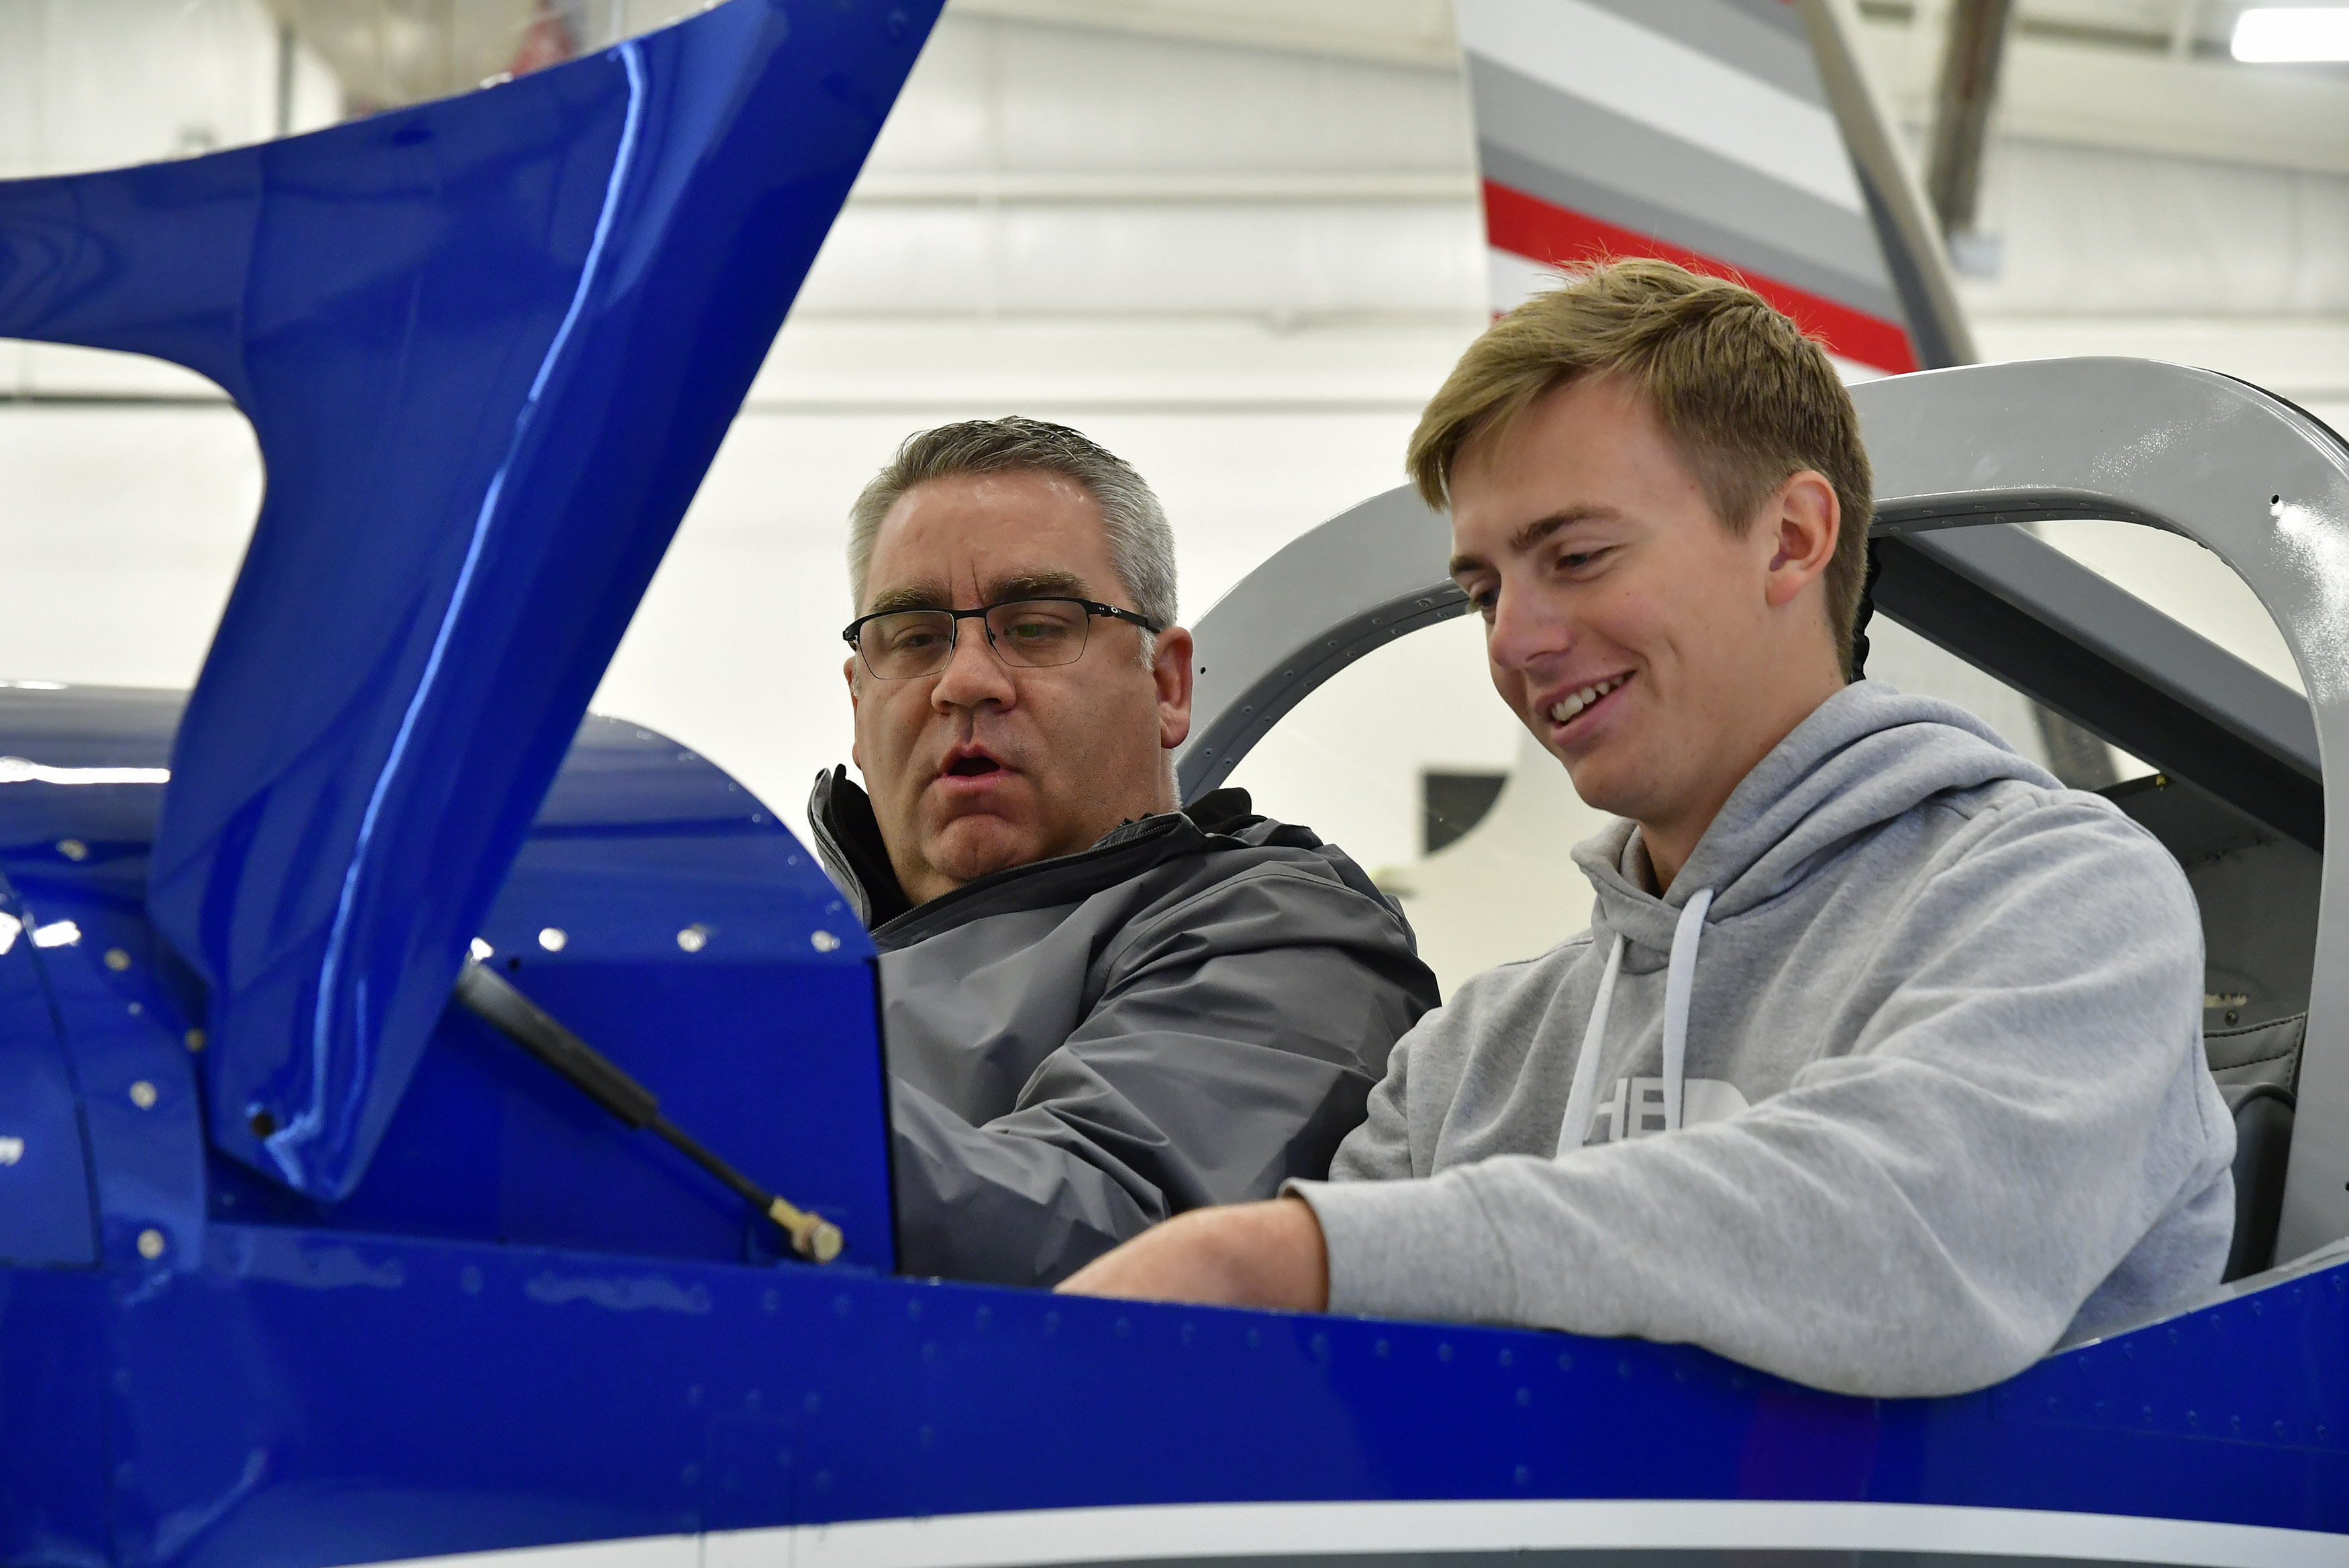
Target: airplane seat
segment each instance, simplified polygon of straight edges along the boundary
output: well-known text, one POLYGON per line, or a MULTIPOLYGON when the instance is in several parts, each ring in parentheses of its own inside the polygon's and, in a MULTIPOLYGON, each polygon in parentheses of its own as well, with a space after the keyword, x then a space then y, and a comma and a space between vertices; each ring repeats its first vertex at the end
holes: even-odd
POLYGON ((2206 1023, 2203 1034, 2206 1055, 2214 1077, 2224 1092, 2267 1083, 2294 1092, 2297 1087, 2297 1072, 2305 1036, 2307 1015, 2305 1010, 2263 1023, 2214 1027, 2206 1023))
POLYGON ((2204 1044, 2208 1063, 2235 1122, 2238 1144, 2233 1165, 2236 1223, 2224 1278, 2230 1281, 2271 1267, 2278 1232, 2313 977, 2323 855, 2193 784, 2164 773, 2114 785, 2104 793, 2167 847, 2184 869, 2202 917, 2205 948, 2204 1044))
POLYGON ((2222 1282, 2230 1282, 2271 1268, 2276 1244, 2296 1102, 2292 1091, 2271 1081, 2221 1086, 2236 1124, 2237 1148, 2233 1162, 2235 1228, 2222 1282))

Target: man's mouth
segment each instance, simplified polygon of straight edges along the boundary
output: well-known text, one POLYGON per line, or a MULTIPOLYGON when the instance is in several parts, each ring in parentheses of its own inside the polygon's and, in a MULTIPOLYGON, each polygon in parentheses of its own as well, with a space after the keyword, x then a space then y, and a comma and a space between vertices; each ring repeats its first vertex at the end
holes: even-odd
POLYGON ((1622 686, 1630 677, 1630 673, 1626 673, 1598 681, 1570 693, 1552 705, 1547 712, 1553 722, 1562 724, 1570 721, 1608 695, 1622 686))
POLYGON ((940 773, 943 777, 970 779, 979 778, 1003 771, 1002 765, 990 755, 978 750, 958 751, 950 754, 940 773))

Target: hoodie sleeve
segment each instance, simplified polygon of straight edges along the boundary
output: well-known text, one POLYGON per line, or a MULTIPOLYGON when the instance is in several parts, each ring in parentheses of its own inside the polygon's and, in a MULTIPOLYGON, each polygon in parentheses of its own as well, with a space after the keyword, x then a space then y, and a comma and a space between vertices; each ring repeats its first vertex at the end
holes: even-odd
POLYGON ((1435 999, 1433 977, 1416 958, 1402 922, 1378 900, 1302 867, 1271 864, 1236 875, 1133 925, 1108 956, 1109 983, 1097 1004, 1028 1081, 1010 1113, 976 1126, 902 1078, 893 1084, 899 1244, 905 1272, 1023 1284, 1050 1284, 1153 1223, 1193 1207, 1270 1197, 1287 1177, 1323 1175, 1338 1143, 1359 1120, 1392 1045, 1435 999))
POLYGON ((1995 820, 1962 856, 1930 873, 1867 958, 1878 1002, 1853 1049, 1806 1067, 1789 1088, 1736 1116, 1668 1135, 1591 1146, 1558 1161, 1508 1155, 1410 1181, 1297 1185, 1316 1212, 1330 1248, 1332 1311, 1531 1325, 1586 1334, 1690 1342, 1811 1386, 1870 1397, 1932 1396, 1977 1388, 2013 1374, 2044 1353, 2167 1209, 2190 1199, 2232 1222, 2224 1178, 2233 1134, 2199 1059, 2200 930, 2190 891, 2170 858, 2117 815, 2061 798, 1995 820))

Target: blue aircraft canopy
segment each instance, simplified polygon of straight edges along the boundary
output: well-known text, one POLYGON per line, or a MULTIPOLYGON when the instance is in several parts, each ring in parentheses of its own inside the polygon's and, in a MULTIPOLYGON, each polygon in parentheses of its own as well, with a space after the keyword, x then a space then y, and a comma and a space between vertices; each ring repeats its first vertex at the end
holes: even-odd
POLYGON ((265 145, 169 165, 0 185, 0 335, 142 353, 184 364, 221 384, 251 418, 268 471, 267 500, 173 751, 149 901, 159 929, 210 985, 210 1135, 222 1150, 314 1199, 339 1200, 358 1182, 600 676, 937 14, 937 0, 870 8, 734 0, 679 26, 496 88, 265 145))

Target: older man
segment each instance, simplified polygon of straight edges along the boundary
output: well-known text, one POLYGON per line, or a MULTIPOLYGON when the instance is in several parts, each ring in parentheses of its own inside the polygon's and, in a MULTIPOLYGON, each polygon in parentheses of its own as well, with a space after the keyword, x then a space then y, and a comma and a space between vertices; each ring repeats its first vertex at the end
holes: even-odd
POLYGON ((1133 469, 1072 429, 1009 418, 917 433, 861 495, 852 515, 848 563, 858 615, 845 631, 856 761, 870 797, 838 769, 818 779, 810 816, 824 862, 858 903, 877 941, 892 1092, 901 1264, 910 1273, 1048 1284, 1159 1220, 1200 1206, 1270 1196, 1287 1178, 1320 1176, 1384 1070, 1387 1049, 1437 998, 1402 917, 1347 856, 1305 830, 1253 814, 1244 791, 1223 790, 1180 810, 1170 754, 1189 730, 1192 637, 1176 626, 1173 538, 1154 496, 1133 469))

